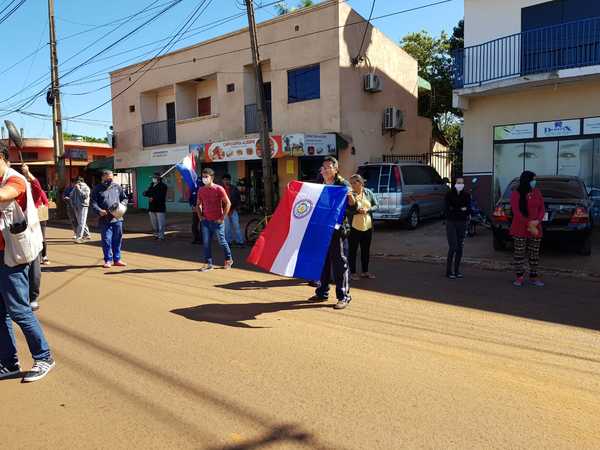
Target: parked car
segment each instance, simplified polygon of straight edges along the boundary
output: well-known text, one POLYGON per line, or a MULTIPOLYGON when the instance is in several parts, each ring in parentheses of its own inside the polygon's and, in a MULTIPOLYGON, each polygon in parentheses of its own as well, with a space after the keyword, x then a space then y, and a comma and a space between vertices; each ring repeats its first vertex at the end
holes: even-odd
MULTIPOLYGON (((593 224, 591 215, 592 203, 582 180, 576 177, 560 176, 547 176, 545 177, 537 177, 537 186, 541 191, 544 198, 546 213, 542 225, 544 232, 543 240, 559 240, 565 242, 572 242, 582 255, 591 255, 592 231, 593 224)), ((513 190, 518 186, 519 180, 515 179, 511 183, 502 197, 498 202, 492 215, 492 225, 495 250, 503 250, 510 239, 509 232, 513 216, 510 204, 510 197, 513 190)))
POLYGON ((405 222, 410 229, 415 229, 423 218, 443 217, 445 196, 448 191, 449 179, 441 177, 433 167, 415 162, 403 162, 401 163, 368 163, 359 167, 358 172, 366 181, 366 187, 373 191, 379 203, 379 209, 373 213, 374 220, 399 220, 405 222))

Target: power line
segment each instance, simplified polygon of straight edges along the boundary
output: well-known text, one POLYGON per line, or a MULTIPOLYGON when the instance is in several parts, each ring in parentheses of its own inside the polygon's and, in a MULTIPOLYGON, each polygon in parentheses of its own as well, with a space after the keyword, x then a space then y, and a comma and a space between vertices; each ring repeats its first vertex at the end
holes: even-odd
MULTIPOLYGON (((4 23, 7 19, 13 15, 25 2, 27 0, 21 0, 21 1, 2 17, 0 17, 0 24, 4 23)), ((13 0, 0 14, 4 13, 4 11, 16 0, 13 0)))
POLYGON ((354 57, 355 64, 357 64, 362 54, 362 52, 367 34, 374 10, 376 2, 376 0, 373 0, 372 3, 370 12, 369 17, 366 24, 361 43, 360 48, 355 58, 354 57))

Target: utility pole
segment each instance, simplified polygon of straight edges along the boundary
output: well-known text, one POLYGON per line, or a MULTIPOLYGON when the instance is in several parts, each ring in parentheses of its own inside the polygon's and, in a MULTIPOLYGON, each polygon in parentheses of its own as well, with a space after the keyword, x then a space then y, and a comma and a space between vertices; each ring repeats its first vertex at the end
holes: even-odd
POLYGON ((260 142, 263 150, 262 155, 263 181, 265 199, 265 208, 266 214, 271 214, 273 210, 273 187, 272 160, 266 103, 263 79, 257 39, 256 26, 254 12, 253 0, 245 0, 248 18, 253 63, 255 70, 257 97, 257 113, 260 126, 260 142))
POLYGON ((55 18, 54 9, 54 0, 48 0, 49 37, 50 41, 51 77, 51 91, 48 99, 52 101, 53 117, 53 132, 54 154, 55 168, 57 176, 59 194, 57 199, 58 217, 64 217, 65 213, 64 203, 62 199, 63 192, 66 186, 65 173, 64 144, 63 140, 62 121, 59 78, 58 67, 58 61, 56 45, 55 18))

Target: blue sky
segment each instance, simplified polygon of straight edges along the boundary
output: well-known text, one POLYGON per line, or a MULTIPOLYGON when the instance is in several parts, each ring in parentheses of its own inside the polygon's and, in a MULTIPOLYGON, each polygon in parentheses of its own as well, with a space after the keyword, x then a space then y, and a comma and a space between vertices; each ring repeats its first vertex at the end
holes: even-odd
MULTIPOLYGON (((46 0, 27 0, 20 9, 0 26, 3 38, 0 42, 0 117, 12 119, 30 137, 51 137, 51 121, 6 112, 20 107, 37 93, 42 92, 49 81, 49 59, 48 36, 46 0), (41 46, 42 50, 24 60, 41 46), (39 78, 38 84, 29 86, 39 78), (10 67, 21 60, 20 64, 10 67)), ((61 75, 135 28, 161 9, 154 9, 141 18, 125 21, 116 29, 119 23, 96 29, 91 27, 117 20, 142 10, 151 4, 153 0, 56 0, 57 34, 59 40, 58 51, 61 75), (110 33, 97 43, 93 43, 106 33, 110 33)), ((63 116, 68 117, 88 110, 108 100, 110 96, 107 72, 117 65, 126 65, 149 57, 155 53, 142 54, 160 48, 160 44, 122 53, 174 33, 199 2, 195 0, 183 0, 180 4, 134 35, 87 65, 65 77, 62 83, 76 82, 63 88, 63 116), (95 91, 84 95, 73 95, 95 91)), ((443 30, 451 32, 452 28, 463 16, 463 0, 453 0, 447 3, 375 21, 374 25, 396 41, 409 32, 425 30, 436 36, 443 30)), ((85 117, 95 121, 91 124, 65 120, 63 126, 66 132, 104 137, 111 121, 111 110, 109 104, 85 117)), ((243 12, 240 8, 241 0, 213 0, 211 5, 193 26, 198 27, 243 12)), ((241 17, 179 42, 174 48, 187 46, 233 30, 246 27, 246 17, 241 17)), ((375 5, 374 17, 428 4, 436 0, 378 0, 375 5)), ((51 109, 46 103, 45 94, 24 110, 51 115, 51 109)), ((348 0, 349 5, 367 18, 373 0, 348 0)), ((257 9, 256 17, 259 22, 275 17, 274 7, 257 9)), ((0 0, 0 10, 11 1, 0 0)), ((155 5, 164 5, 168 0, 157 0, 155 5)), ((260 6, 261 0, 255 0, 260 6)))

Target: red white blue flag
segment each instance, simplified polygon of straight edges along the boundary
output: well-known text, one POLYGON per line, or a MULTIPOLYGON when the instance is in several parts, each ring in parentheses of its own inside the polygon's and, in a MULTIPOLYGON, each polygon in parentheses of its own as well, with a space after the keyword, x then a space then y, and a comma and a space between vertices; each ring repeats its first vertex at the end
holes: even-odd
POLYGON ((191 193, 195 193, 198 188, 198 176, 196 170, 196 160, 194 152, 190 152, 182 161, 176 164, 176 168, 179 172, 189 188, 191 193))
POLYGON ((345 214, 348 188, 344 186, 336 186, 292 181, 288 185, 285 193, 270 221, 258 239, 247 261, 269 272, 285 276, 313 280, 319 280, 334 231, 342 222, 345 214))

